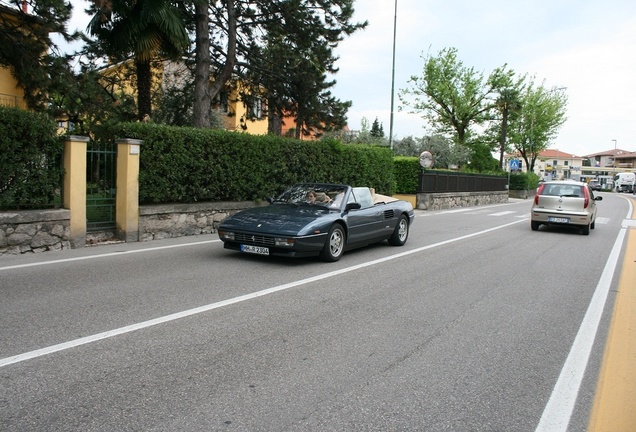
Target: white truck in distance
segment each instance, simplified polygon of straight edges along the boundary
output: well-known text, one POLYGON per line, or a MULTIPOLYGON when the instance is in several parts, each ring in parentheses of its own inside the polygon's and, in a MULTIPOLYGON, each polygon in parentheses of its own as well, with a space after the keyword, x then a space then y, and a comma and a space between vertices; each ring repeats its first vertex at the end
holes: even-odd
POLYGON ((614 185, 616 192, 633 192, 634 184, 636 181, 636 173, 618 173, 614 178, 614 185))

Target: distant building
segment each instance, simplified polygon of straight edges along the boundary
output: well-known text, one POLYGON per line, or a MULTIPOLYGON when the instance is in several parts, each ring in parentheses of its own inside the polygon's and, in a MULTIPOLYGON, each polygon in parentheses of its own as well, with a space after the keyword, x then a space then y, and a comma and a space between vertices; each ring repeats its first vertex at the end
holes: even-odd
POLYGON ((614 185, 613 179, 616 173, 623 172, 636 172, 636 152, 632 152, 620 149, 613 149, 584 156, 590 161, 590 166, 584 168, 585 177, 589 179, 595 179, 599 181, 603 188, 612 189, 614 185))
POLYGON ((620 149, 613 149, 588 155, 584 157, 589 159, 591 167, 603 168, 607 168, 632 169, 636 167, 636 152, 632 152, 620 149))
MULTIPOLYGON (((557 150, 553 149, 548 149, 538 153, 534 166, 534 172, 541 178, 547 180, 568 179, 572 178, 579 179, 582 174, 583 157, 578 156, 557 150)), ((527 167, 524 160, 518 154, 507 154, 505 157, 506 165, 506 169, 515 171, 515 167, 519 172, 527 172, 527 167)))
MULTIPOLYGON (((574 179, 588 182, 593 179, 599 181, 603 188, 611 189, 613 185, 613 178, 617 172, 636 172, 636 153, 620 149, 613 149, 584 156, 578 156, 553 149, 548 149, 539 153, 533 170, 541 179, 548 180, 574 179)), ((505 154, 506 170, 511 171, 527 172, 527 167, 523 166, 525 163, 519 154, 505 154)))

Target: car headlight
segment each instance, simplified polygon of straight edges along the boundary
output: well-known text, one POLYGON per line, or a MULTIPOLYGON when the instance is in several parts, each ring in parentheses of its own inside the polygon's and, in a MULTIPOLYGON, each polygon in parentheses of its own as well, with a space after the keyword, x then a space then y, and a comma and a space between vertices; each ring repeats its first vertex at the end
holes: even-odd
POLYGON ((219 231, 218 233, 220 238, 226 240, 235 240, 235 234, 232 232, 223 231, 219 231))
POLYGON ((273 240, 275 240, 275 244, 276 246, 285 247, 291 247, 295 244, 295 239, 291 238, 279 238, 277 237, 273 240))

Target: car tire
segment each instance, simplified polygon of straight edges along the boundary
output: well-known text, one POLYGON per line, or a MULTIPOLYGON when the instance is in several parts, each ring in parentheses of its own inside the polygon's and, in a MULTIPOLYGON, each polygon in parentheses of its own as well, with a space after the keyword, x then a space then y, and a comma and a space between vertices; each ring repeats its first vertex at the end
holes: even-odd
POLYGON ((582 227, 581 231, 583 235, 589 235, 590 233, 590 225, 585 225, 587 226, 582 227))
POLYGON ((409 223, 407 218, 405 215, 401 215, 398 220, 397 224, 391 236, 388 240, 389 244, 393 246, 401 246, 405 244, 408 238, 409 232, 409 223))
POLYGON ((326 242, 320 254, 321 259, 328 262, 334 262, 339 260, 343 253, 346 241, 345 233, 341 224, 333 224, 329 230, 326 242))
POLYGON ((590 225, 590 227, 591 229, 595 229, 595 221, 593 221, 590 225))
POLYGON ((540 223, 535 221, 531 221, 531 228, 533 231, 537 231, 540 225, 540 223))

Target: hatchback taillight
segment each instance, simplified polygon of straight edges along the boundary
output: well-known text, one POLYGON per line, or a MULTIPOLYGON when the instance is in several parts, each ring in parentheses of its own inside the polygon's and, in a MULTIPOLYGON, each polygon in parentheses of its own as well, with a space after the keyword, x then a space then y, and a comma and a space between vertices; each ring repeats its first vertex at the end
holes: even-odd
POLYGON ((590 199, 590 196, 589 191, 587 187, 583 187, 584 199, 584 209, 588 207, 590 199))
POLYGON ((545 186, 545 184, 541 184, 538 189, 535 195, 534 201, 535 205, 538 205, 539 197, 539 195, 541 195, 545 186))

